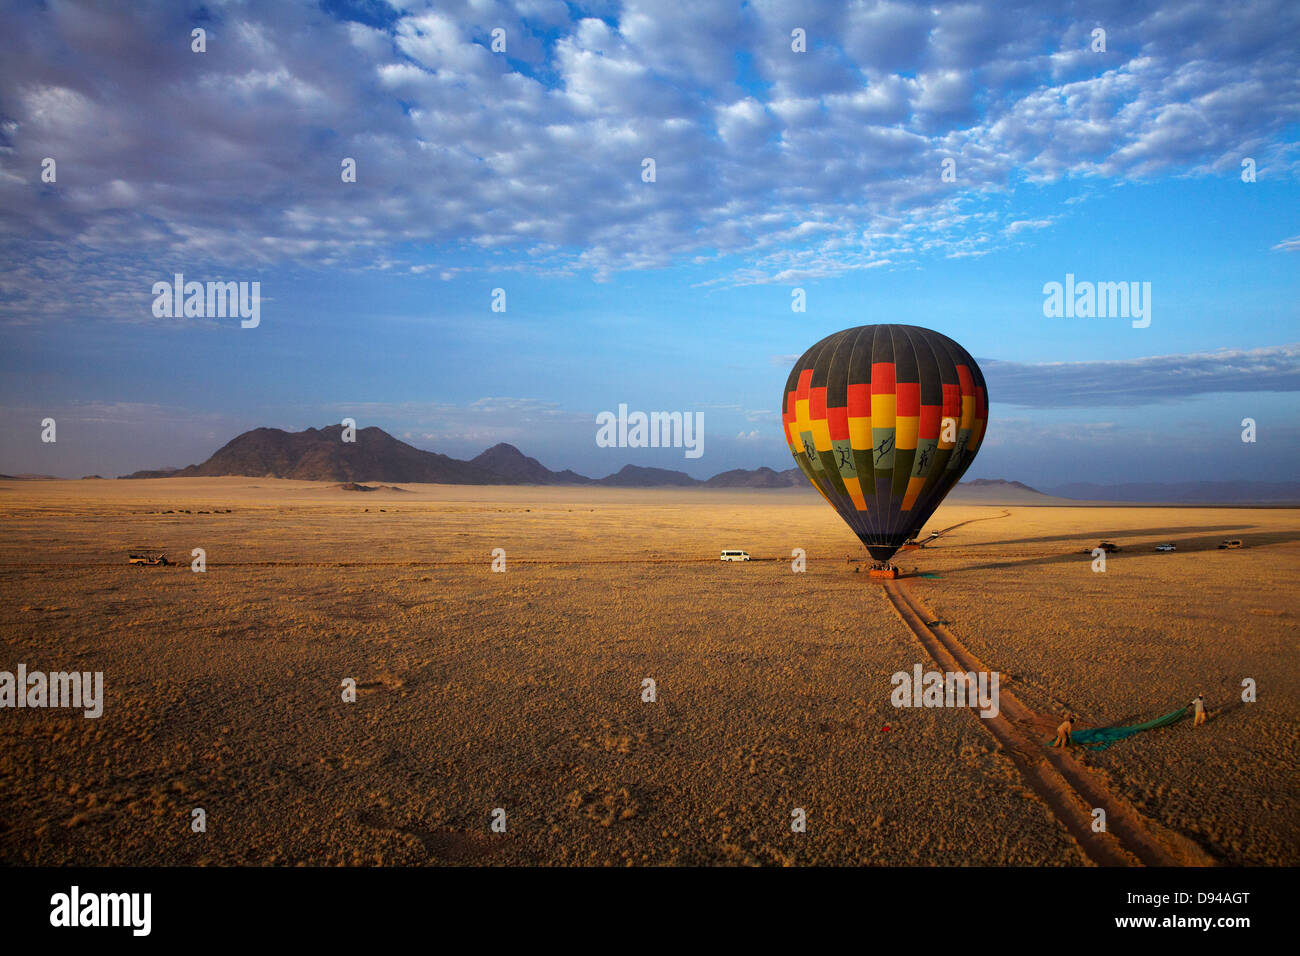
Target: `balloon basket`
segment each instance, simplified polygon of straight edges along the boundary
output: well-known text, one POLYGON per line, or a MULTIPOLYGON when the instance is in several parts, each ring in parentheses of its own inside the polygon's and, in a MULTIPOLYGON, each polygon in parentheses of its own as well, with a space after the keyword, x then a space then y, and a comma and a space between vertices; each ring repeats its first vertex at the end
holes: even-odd
POLYGON ((870 578, 885 579, 896 579, 900 576, 898 568, 892 565, 884 564, 872 566, 868 571, 870 578))

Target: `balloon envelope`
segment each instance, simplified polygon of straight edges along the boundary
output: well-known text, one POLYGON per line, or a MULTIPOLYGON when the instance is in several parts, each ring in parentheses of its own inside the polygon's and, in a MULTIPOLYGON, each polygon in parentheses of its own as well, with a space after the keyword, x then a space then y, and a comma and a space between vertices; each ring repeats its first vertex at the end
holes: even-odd
POLYGON ((972 462, 986 430, 988 402, 984 376, 973 358, 953 340, 929 329, 905 325, 870 325, 840 331, 813 345, 794 366, 787 381, 783 403, 783 424, 789 447, 801 470, 860 538, 876 561, 886 561, 910 538, 914 537, 972 462))

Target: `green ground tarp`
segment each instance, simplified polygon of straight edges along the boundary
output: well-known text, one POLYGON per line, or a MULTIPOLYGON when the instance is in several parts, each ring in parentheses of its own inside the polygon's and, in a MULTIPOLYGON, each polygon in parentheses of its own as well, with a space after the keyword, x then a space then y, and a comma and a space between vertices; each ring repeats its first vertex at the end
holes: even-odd
POLYGON ((1073 731, 1071 735, 1072 742, 1096 749, 1105 749, 1114 743, 1144 731, 1169 726, 1185 718, 1189 709, 1185 706, 1147 722, 1134 725, 1096 728, 1073 731))

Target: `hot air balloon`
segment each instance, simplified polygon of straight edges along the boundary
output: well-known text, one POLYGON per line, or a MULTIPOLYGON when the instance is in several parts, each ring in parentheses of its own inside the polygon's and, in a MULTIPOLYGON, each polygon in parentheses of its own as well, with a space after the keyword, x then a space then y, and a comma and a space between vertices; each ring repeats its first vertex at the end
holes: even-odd
POLYGON ((970 465, 986 430, 988 402, 984 376, 973 358, 952 339, 929 329, 906 325, 867 325, 838 332, 813 345, 796 363, 788 378, 783 403, 783 425, 790 449, 800 469, 853 530, 877 562, 886 563, 903 544, 915 536, 970 465))

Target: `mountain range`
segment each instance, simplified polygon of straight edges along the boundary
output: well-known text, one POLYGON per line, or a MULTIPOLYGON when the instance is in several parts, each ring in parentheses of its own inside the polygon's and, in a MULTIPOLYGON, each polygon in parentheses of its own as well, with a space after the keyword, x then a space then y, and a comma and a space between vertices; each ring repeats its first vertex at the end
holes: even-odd
POLYGON ((616 473, 597 480, 569 470, 553 471, 508 443, 499 443, 467 461, 416 448, 373 426, 355 431, 355 441, 343 442, 343 425, 293 432, 264 427, 245 432, 223 446, 203 463, 178 469, 154 469, 135 472, 125 478, 244 476, 353 483, 368 481, 399 483, 575 485, 599 485, 619 487, 677 487, 758 488, 800 487, 806 483, 797 467, 780 472, 765 467, 754 470, 735 469, 702 481, 683 472, 628 464, 616 473))
MULTIPOLYGON (((680 471, 628 464, 615 473, 597 480, 569 470, 553 471, 507 442, 495 445, 468 461, 416 448, 373 426, 355 431, 355 442, 342 442, 343 425, 294 432, 264 426, 239 435, 202 463, 184 468, 137 471, 125 478, 242 476, 353 483, 366 482, 464 484, 586 485, 622 487, 775 488, 809 487, 798 467, 779 471, 767 467, 728 470, 703 481, 680 471)), ((954 493, 962 499, 1048 504, 1061 499, 1155 503, 1279 504, 1300 502, 1300 482, 1200 482, 1101 484, 1079 482, 1038 490, 1016 481, 977 479, 961 483, 954 493)), ((13 477, 32 479, 45 476, 25 475, 13 477)))

